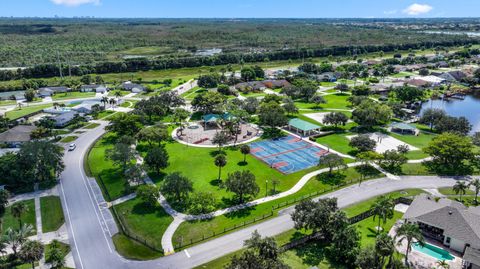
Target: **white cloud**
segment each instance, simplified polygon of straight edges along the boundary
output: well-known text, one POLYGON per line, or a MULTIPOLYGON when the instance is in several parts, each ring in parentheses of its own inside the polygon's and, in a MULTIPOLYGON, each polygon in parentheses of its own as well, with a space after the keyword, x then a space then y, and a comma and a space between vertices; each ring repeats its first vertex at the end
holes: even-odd
POLYGON ((419 15, 429 13, 433 8, 433 7, 427 4, 420 4, 416 3, 411 5, 404 10, 403 9, 403 13, 405 13, 409 15, 419 15))
POLYGON ((397 13, 397 10, 388 10, 383 12, 385 16, 386 15, 393 15, 397 13))
POLYGON ((72 7, 81 5, 86 4, 93 4, 98 5, 100 4, 100 0, 51 0, 54 4, 61 5, 72 6, 72 7))

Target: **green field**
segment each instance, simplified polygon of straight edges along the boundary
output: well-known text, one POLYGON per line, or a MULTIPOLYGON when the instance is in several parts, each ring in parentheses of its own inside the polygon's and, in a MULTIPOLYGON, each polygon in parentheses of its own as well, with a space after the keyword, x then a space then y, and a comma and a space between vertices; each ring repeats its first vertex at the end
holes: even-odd
MULTIPOLYGON (((174 219, 166 213, 159 204, 155 208, 151 208, 139 199, 133 199, 115 206, 116 211, 123 220, 127 230, 146 240, 151 244, 155 245, 157 249, 161 249, 161 244, 160 244, 163 234, 169 225, 174 219)), ((124 253, 128 253, 126 250, 124 253)))
POLYGON ((352 154, 355 150, 353 147, 349 146, 350 140, 345 136, 352 135, 354 134, 337 133, 335 134, 333 134, 318 138, 316 141, 318 143, 341 153, 346 154, 352 154))
MULTIPOLYGON (((307 182, 303 188, 295 194, 266 203, 255 206, 247 209, 216 217, 210 220, 186 222, 182 223, 175 233, 173 244, 186 243, 190 241, 190 239, 197 240, 203 236, 207 236, 212 235, 213 232, 217 233, 222 232, 224 228, 231 228, 235 225, 240 225, 253 219, 262 217, 262 215, 269 214, 272 212, 272 207, 285 202, 293 203, 295 199, 299 199, 307 195, 320 191, 332 191, 332 182, 344 182, 352 180, 357 180, 361 177, 354 168, 349 168, 343 172, 343 176, 339 178, 327 177, 322 177, 322 181, 317 178, 313 178, 307 182)), ((372 177, 375 178, 379 177, 382 174, 378 174, 372 177)), ((277 210, 273 211, 273 216, 276 216, 277 210)))
POLYGON ((101 125, 98 123, 93 123, 88 125, 82 128, 87 129, 93 129, 98 127, 99 126, 101 125))
POLYGON ((25 116, 42 110, 48 108, 52 106, 51 104, 45 104, 41 105, 37 105, 25 106, 19 108, 18 107, 11 111, 6 112, 6 117, 11 120, 14 120, 25 116))
MULTIPOLYGON (((34 229, 36 229, 35 206, 34 200, 32 198, 31 200, 27 200, 22 202, 26 205, 28 209, 28 211, 21 216, 22 224, 28 224, 32 225, 34 229)), ((12 216, 11 211, 11 207, 13 204, 6 208, 5 214, 3 218, 3 233, 9 228, 11 228, 15 230, 19 228, 19 223, 17 219, 12 216)), ((32 234, 32 235, 36 233, 35 230, 32 234)), ((21 202, 17 202, 17 203, 21 203, 21 202)))
POLYGON ((157 252, 121 234, 115 234, 112 238, 116 250, 119 254, 128 259, 135 260, 149 260, 161 257, 163 256, 163 253, 157 252))
POLYGON ((42 223, 42 229, 44 233, 56 231, 63 225, 65 221, 63 212, 60 199, 58 196, 48 196, 46 197, 41 197, 40 200, 41 207, 42 223))
POLYGON ((60 141, 62 143, 69 143, 74 141, 79 137, 75 136, 67 136, 63 137, 60 141))
POLYGON ((324 96, 324 99, 328 102, 325 104, 321 104, 317 106, 316 104, 302 101, 296 101, 295 104, 299 109, 311 109, 315 110, 330 109, 336 109, 351 110, 351 104, 347 100, 349 96, 350 95, 344 94, 331 94, 324 96))
MULTIPOLYGON (((109 160, 105 159, 105 151, 110 148, 112 148, 115 142, 115 135, 108 133, 95 143, 88 156, 88 160, 87 161, 92 175, 98 180, 102 179, 109 194, 111 200, 114 200, 127 194, 132 191, 127 191, 126 184, 121 168, 116 166, 109 160)), ((99 184, 102 188, 106 199, 109 200, 109 198, 106 194, 105 189, 103 189, 102 184, 99 184)))
POLYGON ((52 100, 56 101, 73 99, 86 98, 91 98, 95 97, 96 93, 94 92, 68 92, 66 93, 58 93, 52 96, 52 100))

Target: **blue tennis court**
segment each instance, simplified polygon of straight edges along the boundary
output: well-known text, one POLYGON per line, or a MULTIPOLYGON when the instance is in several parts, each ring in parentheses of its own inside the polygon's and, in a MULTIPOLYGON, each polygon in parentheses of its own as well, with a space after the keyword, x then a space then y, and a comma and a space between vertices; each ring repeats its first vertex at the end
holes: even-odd
POLYGON ((276 169, 282 173, 287 174, 293 173, 302 170, 318 165, 320 157, 327 154, 327 151, 318 147, 299 138, 290 135, 285 137, 257 142, 251 144, 251 154, 266 163, 271 167, 276 169))

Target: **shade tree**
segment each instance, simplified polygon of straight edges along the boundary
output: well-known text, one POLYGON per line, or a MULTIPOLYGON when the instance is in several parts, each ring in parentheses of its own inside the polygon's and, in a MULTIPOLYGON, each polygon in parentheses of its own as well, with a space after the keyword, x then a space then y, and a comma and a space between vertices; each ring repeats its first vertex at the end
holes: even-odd
POLYGON ((227 190, 234 193, 238 198, 239 203, 243 203, 246 196, 250 195, 252 196, 256 196, 260 190, 258 185, 257 185, 255 176, 251 171, 246 170, 244 171, 236 171, 232 173, 228 174, 227 181, 226 179, 225 185, 227 190))

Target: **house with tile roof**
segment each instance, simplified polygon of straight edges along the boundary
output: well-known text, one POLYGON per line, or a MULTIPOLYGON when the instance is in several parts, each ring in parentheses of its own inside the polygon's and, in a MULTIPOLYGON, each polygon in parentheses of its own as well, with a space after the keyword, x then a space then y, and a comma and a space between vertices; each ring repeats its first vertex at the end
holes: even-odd
POLYGON ((415 198, 404 215, 405 221, 418 224, 425 237, 436 241, 453 250, 463 254, 468 250, 470 256, 476 254, 480 248, 480 207, 468 207, 459 202, 444 198, 440 199, 434 198, 426 194, 421 194, 415 198))

